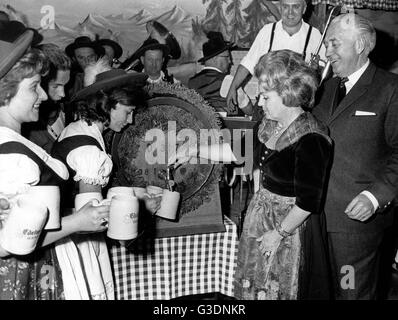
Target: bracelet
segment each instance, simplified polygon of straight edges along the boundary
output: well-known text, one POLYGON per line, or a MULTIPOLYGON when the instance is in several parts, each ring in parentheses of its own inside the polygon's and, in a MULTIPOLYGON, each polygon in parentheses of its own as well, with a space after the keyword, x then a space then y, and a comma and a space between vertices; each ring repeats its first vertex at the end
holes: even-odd
POLYGON ((285 238, 289 236, 293 235, 293 233, 290 233, 286 231, 282 228, 280 224, 277 223, 275 228, 276 230, 282 238, 285 238))

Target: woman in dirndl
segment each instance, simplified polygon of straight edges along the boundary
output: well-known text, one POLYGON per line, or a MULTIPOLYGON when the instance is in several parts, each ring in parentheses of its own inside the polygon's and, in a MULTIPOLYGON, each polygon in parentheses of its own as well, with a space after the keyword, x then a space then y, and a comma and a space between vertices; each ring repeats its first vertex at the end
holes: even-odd
MULTIPOLYGON (((91 197, 101 202, 103 190, 108 184, 113 168, 113 162, 107 151, 103 137, 103 133, 108 130, 119 132, 126 126, 132 123, 134 110, 145 103, 146 94, 143 90, 147 76, 141 73, 128 73, 121 69, 111 69, 106 59, 101 59, 86 68, 84 78, 85 88, 76 93, 72 99, 75 104, 77 121, 71 123, 62 132, 55 144, 52 151, 53 156, 62 161, 68 167, 70 174, 69 184, 66 188, 70 193, 71 197, 65 202, 65 206, 72 207, 78 205, 78 199, 85 199, 89 202, 91 197)), ((108 250, 104 234, 100 234, 76 234, 57 243, 57 255, 61 258, 60 263, 64 280, 70 284, 74 284, 72 290, 65 291, 67 299, 75 299, 83 294, 91 299, 114 300, 114 285, 111 264, 108 250), (78 269, 85 277, 85 282, 76 282, 70 270, 78 269), (84 268, 80 268, 79 261, 81 261, 84 268)), ((154 209, 159 206, 160 200, 151 200, 154 209)), ((106 218, 102 224, 107 225, 106 218)))
POLYGON ((27 29, 21 23, 14 21, 0 23, 0 195, 1 201, 0 218, 0 300, 33 300, 64 299, 64 289, 60 270, 54 248, 54 242, 75 232, 86 231, 100 231, 105 228, 101 225, 101 219, 108 217, 109 207, 95 207, 88 205, 61 220, 61 228, 52 230, 40 229, 40 238, 33 252, 25 255, 16 254, 6 247, 5 240, 9 243, 21 241, 16 236, 3 232, 7 226, 8 219, 13 213, 13 207, 21 195, 28 193, 31 187, 37 185, 47 185, 56 186, 69 177, 67 169, 60 161, 53 158, 43 149, 21 135, 21 127, 23 123, 38 121, 40 104, 48 98, 40 84, 41 77, 47 70, 46 58, 40 51, 29 49, 33 38, 33 31, 27 29))
POLYGON ((253 197, 248 207, 240 240, 234 292, 236 298, 249 300, 330 299, 329 275, 325 224, 322 209, 332 153, 332 143, 326 126, 315 118, 309 111, 313 106, 318 83, 318 78, 315 72, 304 63, 300 55, 289 50, 282 50, 267 53, 259 61, 255 69, 255 74, 259 81, 260 96, 259 105, 263 108, 265 116, 259 126, 255 151, 260 173, 260 188, 253 197))

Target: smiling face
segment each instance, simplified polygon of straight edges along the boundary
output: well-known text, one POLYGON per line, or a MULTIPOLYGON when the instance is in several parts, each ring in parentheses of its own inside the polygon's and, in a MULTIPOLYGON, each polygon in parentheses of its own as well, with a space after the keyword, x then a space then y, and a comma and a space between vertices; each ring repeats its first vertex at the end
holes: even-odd
POLYGON ((64 88, 67 83, 69 82, 70 76, 70 71, 68 70, 58 70, 56 79, 51 79, 48 85, 48 94, 49 98, 53 101, 58 101, 65 97, 65 92, 64 88))
POLYGON ((353 26, 344 26, 338 21, 331 24, 327 32, 324 42, 326 49, 326 56, 331 63, 334 74, 340 77, 349 76, 361 67, 363 59, 361 57, 362 48, 358 38, 357 32, 353 26))
POLYGON ((115 108, 111 109, 110 116, 110 121, 109 128, 114 131, 116 132, 120 132, 125 126, 132 123, 133 121, 133 113, 135 109, 135 106, 129 106, 119 103, 117 103, 115 108))
POLYGON ((302 19, 302 17, 306 9, 306 4, 304 0, 281 0, 281 12, 282 24, 290 28, 296 27, 297 26, 301 23, 302 19))
POLYGON ((39 74, 32 77, 23 79, 19 84, 17 92, 15 96, 11 99, 9 105, 7 106, 8 110, 7 110, 11 117, 21 124, 27 122, 35 122, 39 120, 39 107, 42 101, 47 100, 47 95, 40 85, 41 78, 39 74))

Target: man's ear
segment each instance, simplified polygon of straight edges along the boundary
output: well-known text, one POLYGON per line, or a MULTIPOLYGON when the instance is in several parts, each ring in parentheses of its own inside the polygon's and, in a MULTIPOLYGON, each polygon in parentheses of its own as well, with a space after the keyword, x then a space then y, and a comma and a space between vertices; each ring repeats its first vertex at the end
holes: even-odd
POLYGON ((304 15, 306 11, 307 7, 307 1, 305 0, 303 0, 304 4, 302 15, 304 15))
POLYGON ((358 37, 355 41, 355 48, 356 52, 358 55, 363 53, 366 49, 366 45, 362 37, 358 37))
POLYGON ((141 63, 144 65, 144 58, 142 55, 140 58, 141 63))

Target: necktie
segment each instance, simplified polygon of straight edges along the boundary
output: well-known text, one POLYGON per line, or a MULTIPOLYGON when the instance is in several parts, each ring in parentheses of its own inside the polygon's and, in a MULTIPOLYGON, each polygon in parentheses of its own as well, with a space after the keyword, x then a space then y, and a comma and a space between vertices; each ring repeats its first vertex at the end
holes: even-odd
POLYGON ((335 110, 340 103, 343 98, 345 97, 346 93, 346 89, 345 84, 348 80, 348 78, 347 77, 343 77, 341 78, 340 79, 339 86, 337 92, 337 96, 335 100, 334 109, 335 110))

